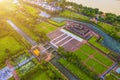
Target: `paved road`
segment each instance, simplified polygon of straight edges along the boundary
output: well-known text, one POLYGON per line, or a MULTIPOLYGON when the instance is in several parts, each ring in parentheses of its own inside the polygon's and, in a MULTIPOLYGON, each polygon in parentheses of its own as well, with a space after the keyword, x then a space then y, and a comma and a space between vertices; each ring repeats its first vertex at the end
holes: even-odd
POLYGON ((35 41, 34 41, 26 34, 19 28, 10 20, 7 20, 7 21, 11 26, 12 27, 22 36, 33 46, 37 44, 35 41))
POLYGON ((108 69, 105 73, 101 75, 101 78, 104 80, 105 75, 109 73, 110 73, 111 69, 112 71, 117 65, 118 67, 118 63, 115 63, 113 66, 108 69))
MULTIPOLYGON (((50 61, 56 68, 59 68, 57 69, 61 71, 60 72, 64 74, 69 80, 80 80, 78 78, 69 71, 63 66, 58 62, 58 61, 60 57, 58 54, 55 54, 55 58, 50 61)), ((34 41, 27 35, 19 28, 10 20, 7 20, 7 21, 11 26, 12 27, 22 36, 33 46, 37 44, 35 41, 34 41)))

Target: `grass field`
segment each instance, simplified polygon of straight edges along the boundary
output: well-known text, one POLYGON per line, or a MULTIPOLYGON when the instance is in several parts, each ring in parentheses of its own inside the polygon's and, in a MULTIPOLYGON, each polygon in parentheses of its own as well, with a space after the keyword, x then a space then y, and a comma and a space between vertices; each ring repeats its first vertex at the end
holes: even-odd
POLYGON ((87 59, 89 55, 84 54, 84 52, 82 52, 79 50, 75 51, 75 52, 79 57, 80 55, 81 60, 86 60, 87 59))
POLYGON ((36 40, 36 41, 40 38, 36 36, 35 33, 34 33, 30 30, 31 28, 29 27, 33 26, 34 23, 35 25, 35 19, 33 18, 40 16, 36 13, 38 13, 37 9, 33 8, 33 7, 22 4, 21 6, 23 7, 16 7, 17 10, 13 12, 12 13, 12 17, 10 14, 7 18, 13 21, 16 26, 17 26, 22 30, 29 36, 34 40, 36 40))
POLYGON ((83 15, 79 14, 76 13, 68 10, 63 11, 61 14, 60 12, 60 16, 71 18, 79 19, 84 20, 89 20, 89 18, 83 15))
POLYGON ((4 15, 10 15, 8 13, 12 12, 16 10, 16 5, 14 4, 12 4, 12 0, 2 0, 4 1, 0 2, 0 16, 5 17, 7 17, 4 15))
POLYGON ((39 71, 33 75, 30 79, 31 80, 52 80, 47 76, 46 72, 41 73, 41 71, 39 71))
POLYGON ((83 45, 80 49, 85 52, 91 55, 92 54, 96 52, 97 51, 93 48, 87 45, 83 45))
POLYGON ((68 69, 79 78, 82 80, 93 80, 85 74, 85 73, 80 70, 82 69, 80 69, 76 66, 71 64, 67 61, 64 59, 62 57, 59 61, 60 63, 68 69))
POLYGON ((48 63, 48 65, 47 66, 49 66, 49 68, 45 70, 40 69, 39 71, 38 71, 29 78, 29 80, 66 80, 66 78, 63 75, 61 75, 61 73, 52 64, 48 63), (61 78, 61 79, 58 79, 58 78, 61 78), (56 78, 57 78, 57 79, 56 78))
POLYGON ((41 32, 45 32, 46 34, 50 33, 50 32, 55 30, 56 28, 57 30, 57 27, 51 24, 44 22, 39 23, 41 24, 36 25, 35 29, 36 27, 36 31, 37 30, 41 32))
POLYGON ((86 45, 83 45, 78 51, 74 52, 82 59, 83 57, 81 57, 84 55, 89 57, 86 57, 88 58, 84 57, 85 59, 83 59, 83 62, 88 64, 87 65, 88 67, 92 67, 94 65, 96 65, 94 67, 96 70, 94 70, 96 73, 100 74, 104 72, 106 70, 111 66, 113 65, 113 61, 108 58, 100 52, 90 46, 85 44, 86 45), (103 66, 101 68, 102 68, 104 69, 100 69, 99 68, 101 67, 100 66, 103 66), (82 56, 79 54, 81 54, 82 51, 82 56), (93 64, 94 62, 95 64, 93 64), (97 71, 98 68, 99 69, 99 71, 98 69, 97 71))
POLYGON ((59 22, 59 23, 54 21, 50 19, 48 19, 48 22, 59 27, 60 27, 66 24, 65 22, 59 22))
MULTIPOLYGON (((103 54, 87 44, 84 44, 84 45, 80 47, 81 48, 73 53, 75 54, 80 58, 83 63, 84 64, 90 69, 96 73, 96 74, 100 75, 105 72, 108 68, 112 66, 114 63, 111 59, 108 58, 103 54)), ((83 80, 85 79, 86 80, 90 80, 89 77, 87 77, 84 73, 83 75, 83 71, 82 73, 81 70, 76 66, 69 63, 71 62, 67 62, 65 59, 61 58, 63 59, 60 59, 60 63, 63 65, 76 75, 81 79, 82 76, 86 76, 83 80)))
POLYGON ((98 37, 93 36, 89 41, 90 43, 96 47, 101 50, 105 53, 108 54, 110 51, 105 47, 100 44, 101 43, 96 42, 97 38, 98 37))
POLYGON ((114 31, 115 27, 109 24, 103 22, 99 22, 98 25, 99 25, 104 29, 107 31, 111 31, 109 32, 114 31))
POLYGON ((106 67, 97 61, 93 59, 89 59, 86 63, 88 67, 94 71, 98 74, 100 74, 107 70, 107 67, 106 67))
POLYGON ((31 6, 27 5, 23 5, 23 6, 27 13, 34 17, 39 17, 38 12, 38 10, 31 6))
POLYGON ((0 56, 1 56, 0 59, 0 63, 6 59, 7 57, 15 54, 15 52, 24 47, 19 43, 12 37, 11 36, 7 36, 5 37, 0 39, 0 53, 1 51, 0 56), (5 50, 9 50, 9 53, 5 53, 8 52, 5 50))
POLYGON ((107 58, 98 52, 98 54, 97 52, 95 56, 94 54, 94 58, 95 58, 100 61, 104 64, 108 65, 106 66, 110 66, 114 63, 112 62, 111 61, 111 60, 107 58))
POLYGON ((120 37, 120 31, 119 27, 112 25, 102 22, 99 22, 98 25, 103 28, 104 31, 113 33, 114 32, 116 34, 118 34, 116 35, 120 37))
MULTIPOLYGON (((29 36, 34 40, 36 40, 37 41, 39 37, 38 37, 31 31, 25 26, 18 21, 15 20, 17 19, 11 19, 14 23, 16 26, 17 26, 29 36)), ((25 16, 22 16, 22 13, 21 16, 18 17, 23 17, 25 16)), ((26 20, 28 18, 23 18, 26 20)))

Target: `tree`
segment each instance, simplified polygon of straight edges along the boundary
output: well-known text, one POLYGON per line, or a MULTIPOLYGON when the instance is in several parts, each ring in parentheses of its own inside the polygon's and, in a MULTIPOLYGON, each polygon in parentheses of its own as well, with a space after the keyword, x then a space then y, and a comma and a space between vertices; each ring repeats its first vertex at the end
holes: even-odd
POLYGON ((107 74, 105 78, 105 80, 119 80, 116 78, 112 75, 111 74, 107 74))
POLYGON ((117 15, 117 20, 120 24, 120 15, 118 17, 117 15))
POLYGON ((7 47, 5 50, 5 52, 9 58, 11 56, 10 51, 7 47))
POLYGON ((117 20, 117 16, 114 14, 110 13, 106 13, 106 16, 105 21, 111 24, 115 22, 117 20))

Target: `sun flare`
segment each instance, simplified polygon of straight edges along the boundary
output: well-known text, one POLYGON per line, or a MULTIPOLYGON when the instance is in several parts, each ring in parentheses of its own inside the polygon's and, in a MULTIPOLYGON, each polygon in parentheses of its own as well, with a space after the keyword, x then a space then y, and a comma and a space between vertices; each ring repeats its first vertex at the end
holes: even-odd
POLYGON ((0 0, 1 3, 3 0, 0 0))

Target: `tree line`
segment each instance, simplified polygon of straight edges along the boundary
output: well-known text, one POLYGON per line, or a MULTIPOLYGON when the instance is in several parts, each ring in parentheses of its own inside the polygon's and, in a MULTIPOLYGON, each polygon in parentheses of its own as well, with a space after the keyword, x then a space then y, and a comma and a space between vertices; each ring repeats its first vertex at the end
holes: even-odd
POLYGON ((101 80, 101 79, 95 72, 91 70, 85 65, 84 65, 79 56, 78 56, 74 53, 73 52, 65 51, 64 48, 60 47, 59 46, 58 51, 69 63, 70 63, 76 66, 82 71, 90 77, 95 80, 101 80))
POLYGON ((89 17, 96 17, 97 14, 101 15, 98 17, 99 22, 100 21, 101 21, 111 24, 117 24, 115 23, 120 24, 120 15, 118 15, 118 16, 112 13, 105 13, 105 17, 104 15, 103 17, 104 13, 97 8, 93 8, 84 6, 80 4, 81 5, 71 2, 64 2, 63 6, 62 4, 61 6, 65 8, 67 7, 65 6, 72 6, 72 10, 78 13, 80 13, 89 17))

